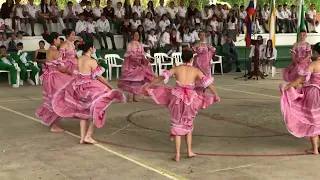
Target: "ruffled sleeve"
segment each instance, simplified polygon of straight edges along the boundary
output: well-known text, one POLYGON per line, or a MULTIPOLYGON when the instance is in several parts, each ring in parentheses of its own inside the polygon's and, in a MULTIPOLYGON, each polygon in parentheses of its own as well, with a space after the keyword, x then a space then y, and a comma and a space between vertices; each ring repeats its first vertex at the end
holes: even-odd
POLYGON ((294 48, 290 49, 290 52, 296 54, 296 50, 297 49, 294 48))
POLYGON ((305 82, 308 82, 310 79, 312 73, 307 69, 303 71, 299 71, 298 74, 301 76, 305 76, 305 82))
POLYGON ((61 65, 59 66, 64 66, 64 63, 60 61, 56 60, 52 61, 52 64, 56 66, 61 65))
POLYGON ((214 79, 213 77, 208 77, 204 76, 200 78, 200 81, 203 87, 206 88, 213 83, 214 79))
POLYGON ((103 67, 99 66, 97 66, 94 70, 93 68, 92 74, 92 78, 96 78, 97 76, 101 76, 105 71, 105 69, 103 67))
POLYGON ((169 72, 171 71, 166 70, 162 70, 161 73, 161 77, 162 75, 165 79, 164 78, 164 83, 167 84, 169 80, 169 78, 173 75, 169 72))

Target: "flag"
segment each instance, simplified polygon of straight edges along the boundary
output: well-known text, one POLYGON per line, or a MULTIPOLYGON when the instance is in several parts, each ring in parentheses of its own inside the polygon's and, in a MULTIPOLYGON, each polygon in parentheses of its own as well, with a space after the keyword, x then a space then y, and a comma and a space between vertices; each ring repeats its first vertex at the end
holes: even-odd
POLYGON ((272 43, 273 47, 275 47, 276 41, 276 22, 277 10, 275 4, 275 0, 271 0, 270 14, 268 19, 269 35, 269 39, 271 39, 273 44, 272 43))
POLYGON ((246 39, 246 47, 250 47, 251 46, 251 42, 252 28, 253 16, 255 11, 254 8, 254 4, 253 0, 251 0, 249 3, 247 10, 247 16, 245 20, 246 28, 245 41, 246 39))
POLYGON ((300 0, 299 10, 298 15, 297 32, 297 43, 299 40, 300 33, 302 29, 305 29, 305 20, 304 22, 305 17, 304 4, 304 0, 300 0))

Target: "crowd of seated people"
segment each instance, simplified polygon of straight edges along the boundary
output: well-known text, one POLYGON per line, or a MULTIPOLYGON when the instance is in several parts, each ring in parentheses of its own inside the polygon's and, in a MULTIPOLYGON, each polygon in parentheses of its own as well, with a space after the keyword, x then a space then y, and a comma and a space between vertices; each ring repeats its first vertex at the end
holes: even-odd
MULTIPOLYGON (((7 0, 2 5, 1 9, 0 30, 1 35, 0 44, 5 45, 10 50, 8 41, 4 42, 6 37, 16 36, 9 39, 17 44, 19 40, 18 36, 27 35, 31 31, 31 36, 35 36, 34 29, 34 24, 37 23, 41 24, 45 33, 58 29, 62 30, 68 28, 73 28, 78 36, 87 41, 97 39, 100 45, 101 49, 108 48, 107 37, 111 38, 112 48, 116 49, 114 38, 115 34, 123 35, 123 48, 126 49, 126 44, 130 41, 132 32, 138 29, 141 37, 140 40, 151 53, 156 51, 160 48, 167 52, 171 52, 176 50, 181 49, 181 45, 191 45, 199 40, 198 32, 205 31, 208 37, 211 41, 212 45, 221 45, 221 39, 226 36, 231 37, 234 42, 237 41, 237 36, 244 33, 245 26, 246 10, 246 6, 235 4, 231 9, 225 4, 207 5, 202 10, 197 9, 195 2, 191 0, 189 7, 185 7, 185 0, 181 0, 179 4, 169 0, 166 6, 164 0, 159 0, 159 6, 154 8, 154 1, 150 0, 146 9, 143 9, 139 0, 134 0, 132 5, 129 0, 125 0, 124 3, 118 2, 115 7, 112 7, 112 1, 108 0, 105 7, 101 7, 100 0, 91 1, 83 0, 79 3, 68 2, 65 8, 62 11, 57 4, 56 0, 41 0, 40 5, 35 5, 33 0, 28 0, 27 4, 21 4, 21 0, 7 0), (53 25, 57 25, 56 29, 53 25)), ((296 6, 292 4, 289 9, 287 4, 277 6, 277 33, 285 32, 290 33, 296 32, 297 16, 296 6)), ((257 4, 256 9, 255 21, 253 22, 254 30, 258 33, 263 32, 268 33, 268 29, 267 25, 270 14, 268 5, 264 5, 263 9, 257 4)), ((315 32, 319 22, 316 18, 316 13, 315 6, 313 3, 306 12, 306 24, 310 24, 307 28, 308 32, 315 32)))

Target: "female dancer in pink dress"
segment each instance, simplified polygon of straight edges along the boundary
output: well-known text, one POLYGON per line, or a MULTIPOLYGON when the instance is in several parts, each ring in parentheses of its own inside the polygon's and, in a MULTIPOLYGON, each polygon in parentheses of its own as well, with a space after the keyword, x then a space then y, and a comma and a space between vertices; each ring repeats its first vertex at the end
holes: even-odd
POLYGON ((179 161, 180 159, 180 154, 181 136, 186 135, 186 139, 188 155, 190 157, 197 156, 192 151, 191 146, 193 126, 193 121, 197 113, 200 108, 206 108, 215 102, 217 102, 220 100, 214 87, 211 83, 213 82, 213 78, 204 76, 204 74, 197 68, 192 67, 193 55, 191 51, 187 50, 183 50, 182 57, 184 64, 173 68, 170 70, 163 70, 161 76, 154 79, 145 89, 147 94, 158 104, 163 105, 168 107, 171 118, 171 138, 175 137, 176 157, 172 160, 179 161), (195 86, 195 79, 199 79, 205 89, 208 87, 211 91, 213 95, 205 94, 200 93, 194 90, 195 86), (169 80, 170 76, 174 75, 176 78, 176 86, 173 88, 166 86, 155 86, 153 85, 163 80, 166 84, 169 80))
POLYGON ((71 80, 73 76, 67 75, 73 73, 65 68, 64 69, 64 64, 61 59, 59 52, 56 47, 60 45, 59 33, 54 32, 49 35, 44 35, 43 37, 51 46, 47 51, 45 67, 43 74, 41 75, 41 79, 43 83, 43 105, 36 110, 36 116, 41 118, 43 124, 51 127, 51 132, 63 132, 64 130, 60 128, 58 124, 61 119, 61 117, 56 114, 53 110, 52 105, 52 99, 54 95, 58 90, 60 88, 71 80))
POLYGON ((122 92, 118 90, 114 90, 112 86, 103 77, 104 69, 98 65, 96 60, 91 58, 93 51, 93 44, 84 44, 79 47, 85 54, 79 58, 78 65, 79 73, 75 77, 75 78, 57 92, 53 98, 52 105, 54 110, 59 116, 67 118, 74 118, 81 119, 80 124, 81 139, 80 144, 89 143, 97 143, 92 137, 94 127, 100 128, 104 125, 106 117, 105 112, 106 108, 116 99, 123 101, 125 101, 125 97, 122 92), (87 131, 86 129, 88 120, 92 120, 87 131))
POLYGON ((155 76, 152 70, 152 67, 149 61, 146 59, 144 50, 142 45, 139 41, 140 36, 138 31, 137 31, 133 33, 133 40, 132 42, 128 44, 127 51, 125 55, 125 59, 122 65, 122 69, 121 78, 118 82, 118 87, 123 90, 128 92, 129 93, 128 98, 129 103, 133 100, 137 102, 138 100, 136 96, 142 92, 140 92, 143 85, 147 83, 150 83, 155 76))
POLYGON ((312 50, 310 44, 306 42, 306 40, 307 34, 305 30, 302 30, 300 34, 300 41, 294 44, 293 50, 292 48, 291 50, 292 62, 290 66, 284 69, 283 74, 283 79, 287 82, 291 82, 295 80, 299 75, 297 74, 301 71, 305 71, 308 67, 309 63, 310 65, 312 54, 312 50))
POLYGON ((320 89, 320 43, 317 43, 314 47, 314 54, 317 59, 316 61, 310 63, 308 67, 305 71, 300 71, 298 78, 286 86, 281 85, 280 88, 282 93, 281 100, 281 108, 284 119, 287 127, 290 133, 297 137, 311 137, 311 141, 313 149, 307 152, 315 154, 319 154, 318 145, 320 130, 320 89), (302 83, 304 84, 300 89, 295 89, 302 83))
MULTIPOLYGON (((196 56, 194 58, 193 66, 200 69, 205 76, 207 77, 211 77, 211 73, 212 59, 215 55, 215 48, 214 48, 206 43, 205 40, 205 34, 204 32, 200 32, 199 35, 200 43, 199 43, 194 46, 193 45, 193 50, 196 54, 196 56)), ((204 89, 201 83, 199 78, 195 82, 196 90, 201 91, 205 91, 205 87, 204 89)))
POLYGON ((64 62, 66 68, 69 69, 74 70, 72 71, 78 70, 77 61, 77 59, 75 47, 73 42, 75 39, 75 33, 73 30, 69 29, 67 30, 64 31, 64 32, 66 39, 61 45, 59 51, 61 55, 64 62))

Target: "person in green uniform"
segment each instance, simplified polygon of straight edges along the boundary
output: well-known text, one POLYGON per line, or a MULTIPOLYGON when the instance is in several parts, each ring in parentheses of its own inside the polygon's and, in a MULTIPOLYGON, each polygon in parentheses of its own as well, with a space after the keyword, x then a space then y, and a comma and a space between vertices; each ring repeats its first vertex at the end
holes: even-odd
POLYGON ((18 64, 19 68, 21 69, 20 74, 20 84, 18 85, 23 85, 24 81, 26 81, 27 80, 30 85, 35 85, 35 77, 38 73, 39 72, 39 68, 35 66, 33 62, 27 52, 23 52, 23 42, 22 44, 21 42, 17 44, 17 48, 18 52, 16 56, 13 56, 18 64), (31 70, 30 77, 28 77, 27 72, 27 70, 31 70))
POLYGON ((230 61, 235 62, 236 66, 236 72, 241 72, 240 68, 239 55, 238 50, 236 48, 235 44, 233 42, 231 37, 227 35, 226 40, 222 47, 222 52, 223 56, 229 60, 232 60, 230 61))
POLYGON ((18 66, 14 66, 15 60, 8 54, 7 53, 7 48, 3 45, 1 46, 0 47, 0 70, 5 70, 10 72, 11 85, 12 84, 13 84, 13 88, 18 88, 19 86, 18 82, 17 81, 17 73, 20 72, 20 68, 18 66))

